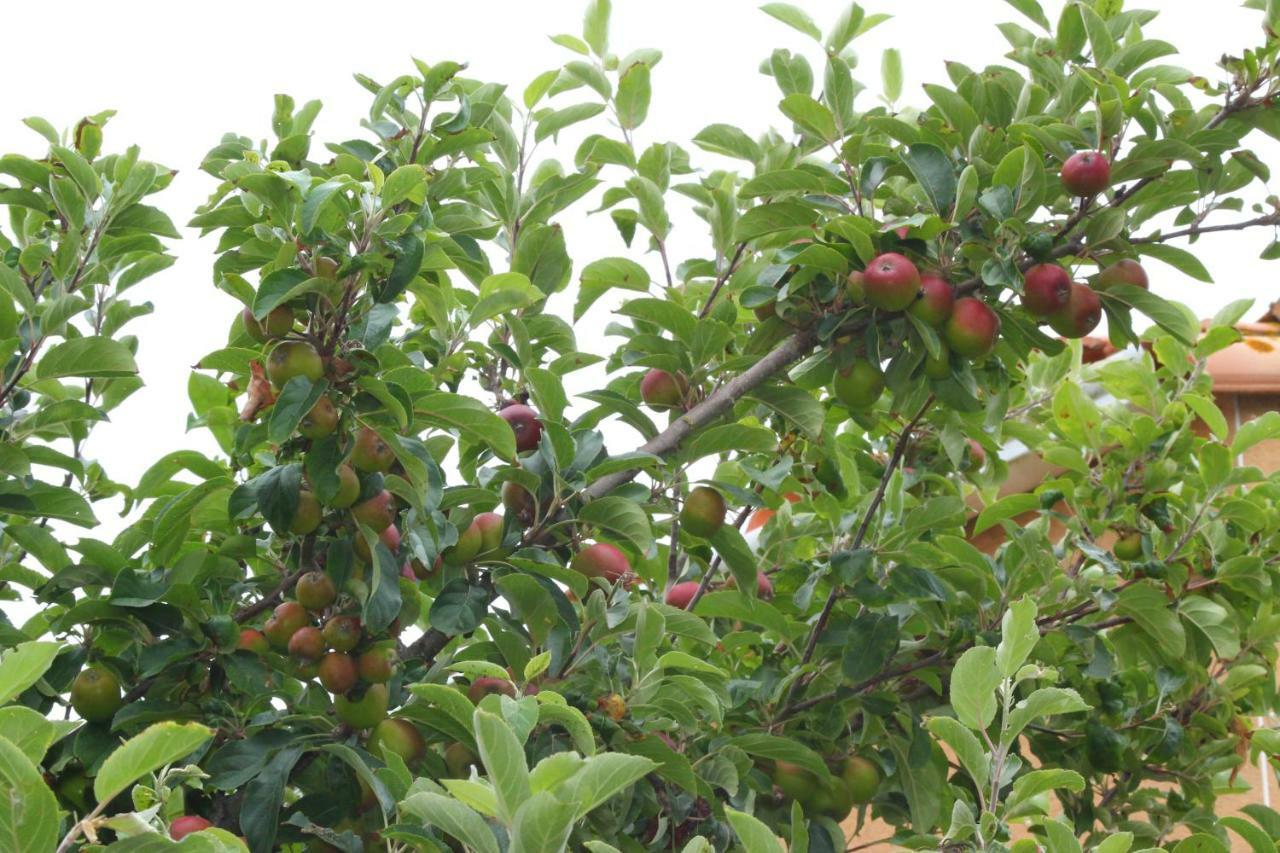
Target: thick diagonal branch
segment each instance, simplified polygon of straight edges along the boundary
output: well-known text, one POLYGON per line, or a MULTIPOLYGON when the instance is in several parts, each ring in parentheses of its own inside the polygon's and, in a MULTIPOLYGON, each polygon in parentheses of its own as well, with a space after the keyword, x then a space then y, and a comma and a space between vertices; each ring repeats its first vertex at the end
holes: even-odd
MULTIPOLYGON (((640 451, 660 456, 666 456, 673 452, 696 430, 718 419, 732 408, 739 399, 809 353, 816 344, 816 336, 810 330, 800 330, 745 371, 727 382, 653 438, 640 447, 640 451)), ((635 478, 642 469, 634 468, 607 475, 592 483, 582 494, 585 499, 598 498, 635 478)))

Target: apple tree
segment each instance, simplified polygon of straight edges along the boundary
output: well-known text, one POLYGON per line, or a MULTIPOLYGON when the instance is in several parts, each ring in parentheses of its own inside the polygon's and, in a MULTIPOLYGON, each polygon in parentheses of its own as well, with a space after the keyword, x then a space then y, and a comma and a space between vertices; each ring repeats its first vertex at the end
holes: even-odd
POLYGON ((1248 303, 1229 304, 1208 328, 1157 293, 1164 268, 1210 279, 1188 244, 1220 230, 1276 229, 1280 211, 1250 134, 1280 135, 1275 108, 1278 9, 1265 9, 1259 46, 1223 60, 1219 82, 1167 63, 1175 46, 1143 34, 1156 14, 1114 2, 1012 0, 1005 65, 960 66, 906 104, 898 51, 884 50, 879 98, 856 82, 857 57, 885 17, 853 6, 824 29, 794 5, 764 4, 802 49, 776 49, 759 67, 778 86, 778 128, 752 138, 724 115, 687 142, 662 139, 646 121, 662 58, 658 50, 611 44, 608 0, 592 0, 579 35, 555 35, 569 59, 518 89, 470 78, 459 60, 418 61, 390 82, 356 75, 371 101, 351 138, 321 143, 311 131, 321 103, 277 95, 267 141, 230 132, 201 161, 213 193, 189 223, 217 246, 212 281, 233 300, 225 347, 202 356, 190 379, 191 425, 211 433, 219 454, 171 453, 129 487, 112 484, 79 453, 85 427, 138 386, 119 325, 135 313, 119 292, 164 264, 168 219, 138 199, 163 185, 162 171, 76 141, 41 160, 5 157, 0 201, 13 212, 0 279, 11 297, 5 587, 42 603, 39 617, 3 630, 0 774, 22 796, 0 805, 0 829, 59 850, 669 850, 826 851, 883 841, 920 849, 1227 850, 1233 835, 1264 851, 1280 840, 1280 814, 1218 815, 1215 802, 1257 752, 1277 752, 1276 735, 1250 722, 1273 709, 1280 482, 1235 460, 1280 431, 1274 414, 1232 430, 1214 402, 1204 359, 1234 342, 1248 303), (120 493, 134 515, 114 540, 65 542, 45 520, 93 524, 89 501, 120 493), (1043 460, 1052 472, 1029 493, 1001 494, 1013 447, 1043 460), (571 258, 587 209, 616 231, 616 245, 571 258), (1104 319, 1120 357, 1086 364, 1080 344, 1104 319), (672 257, 675 228, 702 235, 698 256, 672 257), (603 352, 578 348, 586 323, 609 338, 603 352), (43 484, 30 465, 68 469, 64 485, 43 484), (969 540, 999 528, 1004 538, 990 554, 969 540))

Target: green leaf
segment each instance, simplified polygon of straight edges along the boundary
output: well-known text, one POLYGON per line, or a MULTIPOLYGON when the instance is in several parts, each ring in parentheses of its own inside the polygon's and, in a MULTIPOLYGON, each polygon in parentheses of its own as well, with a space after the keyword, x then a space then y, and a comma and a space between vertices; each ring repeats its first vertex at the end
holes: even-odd
POLYGON ((514 434, 509 424, 477 399, 467 396, 443 392, 430 392, 416 399, 414 411, 415 417, 439 428, 455 430, 472 442, 486 445, 500 458, 509 461, 515 459, 515 443, 514 434))
POLYGON ((902 157, 903 161, 908 167, 928 196, 936 212, 943 217, 947 217, 956 198, 957 179, 952 163, 941 149, 929 143, 914 143, 902 157))
POLYGON ((1024 597, 1011 605, 1005 613, 1002 622, 1002 636, 996 650, 996 662, 1005 678, 1013 678, 1039 640, 1040 635, 1035 620, 1037 613, 1036 603, 1030 597, 1024 597))
POLYGON ((1021 776, 1014 781, 1011 792, 1005 804, 1005 809, 1011 811, 1019 805, 1043 792, 1064 789, 1077 793, 1084 788, 1084 779, 1080 774, 1074 771, 1062 769, 1045 769, 1043 770, 1033 770, 1021 776))
POLYGON ((1183 273, 1197 280, 1208 283, 1212 283, 1212 276, 1196 255, 1182 248, 1166 244, 1153 243, 1149 244, 1139 244, 1136 248, 1139 254, 1157 259, 1173 267, 1183 273))
POLYGON ((124 344, 107 337, 90 336, 63 341, 47 351, 40 360, 35 371, 37 378, 41 380, 71 377, 116 377, 131 376, 137 374, 137 367, 132 354, 124 344))
MULTIPOLYGON (((49 747, 58 735, 58 728, 52 722, 36 711, 21 705, 14 705, 7 707, 0 707, 0 732, 12 743, 31 761, 35 764, 41 763, 49 747)), ((73 721, 61 721, 60 725, 64 734, 69 729, 77 728, 81 723, 73 721)))
POLYGON ((107 757, 100 768, 94 781, 94 795, 101 802, 108 801, 125 790, 141 777, 190 754, 213 736, 213 731, 205 726, 195 723, 160 722, 152 725, 120 746, 107 757))
POLYGON ((594 731, 585 715, 575 707, 549 702, 539 703, 539 725, 556 724, 564 728, 573 740, 575 748, 585 756, 590 756, 596 753, 594 731))
POLYGON ((793 202, 782 201, 753 207, 744 212, 736 223, 733 238, 735 242, 746 242, 782 231, 811 228, 817 220, 817 212, 811 207, 793 202))
POLYGON ((950 703, 959 720, 971 729, 984 730, 992 723, 997 710, 996 690, 1002 678, 996 664, 996 649, 989 647, 974 647, 966 651, 957 661, 952 673, 950 688, 950 703))
POLYGON ((577 802, 577 817, 581 818, 603 803, 657 768, 659 764, 647 758, 614 752, 597 754, 586 760, 578 773, 574 776, 568 794, 577 802))
POLYGON ((575 811, 573 804, 565 802, 545 791, 533 795, 521 805, 513 819, 511 831, 511 843, 508 853, 539 853, 564 850, 573 826, 575 811))
POLYGON ((1135 287, 1131 285, 1114 284, 1101 294, 1104 299, 1113 299, 1136 309, 1147 316, 1163 329, 1188 346, 1193 346, 1199 334, 1199 324, 1191 313, 1183 307, 1168 301, 1144 288, 1135 287))
POLYGON ((1232 455, 1238 456, 1253 447, 1262 442, 1280 437, 1280 412, 1274 411, 1267 411, 1257 417, 1242 424, 1238 428, 1231 447, 1232 455))
POLYGON ((422 683, 410 685, 408 689, 413 694, 428 704, 438 708, 457 723, 465 732, 473 733, 473 718, 475 707, 465 695, 452 687, 439 684, 422 683))
POLYGON ((710 455, 734 451, 747 452, 771 452, 777 448, 778 436, 767 428, 736 423, 715 426, 699 431, 689 443, 686 452, 686 458, 691 461, 710 455))
POLYGON ((481 816, 457 800, 433 792, 419 792, 411 795, 398 805, 401 810, 428 825, 434 826, 478 853, 500 853, 500 849, 492 832, 481 816))
POLYGON ((928 731, 951 747, 979 790, 984 790, 988 783, 990 771, 990 758, 983 748, 977 736, 955 719, 948 717, 934 717, 927 722, 926 727, 928 731))
POLYGON ((0 704, 8 703, 37 682, 51 666, 60 649, 60 645, 52 642, 31 641, 20 643, 15 647, 6 651, 0 661, 0 704))
POLYGON ((1127 587, 1119 593, 1115 608, 1120 614, 1128 616, 1157 641, 1166 654, 1176 658, 1183 654, 1186 646, 1184 629, 1177 617, 1170 609, 1168 600, 1160 589, 1144 583, 1127 587))
POLYGON ((641 62, 633 64, 624 71, 619 79, 618 88, 615 103, 620 126, 629 130, 639 127, 647 117, 651 96, 650 71, 648 64, 641 62))
POLYGON ((925 84, 923 88, 944 118, 960 135, 961 139, 967 141, 981 122, 976 112, 962 96, 943 86, 932 84, 925 84))
POLYGON ((725 124, 712 124, 704 128, 693 138, 693 142, 704 150, 754 163, 758 160, 761 154, 759 144, 738 127, 725 124))
POLYGON ((489 276, 482 281, 479 288, 479 298, 472 310, 467 322, 473 328, 483 322, 503 314, 520 310, 540 302, 545 298, 545 294, 540 290, 522 273, 508 272, 489 276))
POLYGON ((612 536, 628 541, 642 554, 647 553, 653 541, 652 532, 647 514, 640 505, 629 499, 617 496, 604 496, 584 505, 578 514, 578 521, 583 524, 592 525, 609 532, 612 536))
POLYGON ((631 291, 648 292, 651 280, 649 274, 640 264, 625 258, 603 258, 588 264, 583 268, 580 278, 581 284, 573 314, 574 321, 579 320, 597 299, 610 289, 619 288, 631 291))
POLYGON ((474 713, 473 724, 481 759, 496 792, 499 817, 509 825, 520 805, 531 796, 528 770, 523 747, 507 723, 500 717, 478 708, 474 713))
POLYGON ((543 113, 537 121, 535 132, 535 141, 540 142, 550 137, 556 136, 560 131, 572 125, 586 120, 598 115, 606 109, 605 105, 600 103, 579 103, 561 109, 543 113))
POLYGON ((784 853, 784 849, 778 838, 766 824, 749 814, 726 807, 725 814, 745 853, 784 853))
POLYGON ((1050 24, 1043 10, 1037 0, 1004 0, 1010 5, 1039 25, 1047 31, 1050 29, 1050 24))
POLYGON ((895 48, 888 48, 882 53, 881 71, 884 88, 885 99, 891 104, 896 102, 901 97, 903 85, 903 70, 900 52, 895 48))
POLYGON ((590 0, 584 13, 583 38, 597 57, 604 57, 608 48, 609 28, 611 9, 611 0, 590 0))
MULTIPOLYGON (((425 168, 417 164, 410 164, 399 167, 386 177, 381 190, 382 205, 386 208, 390 208, 415 195, 418 190, 425 188, 428 178, 425 168)), ((414 201, 422 201, 419 197, 414 201)))
POLYGON ((786 385, 764 385, 754 389, 746 398, 760 402, 793 424, 812 440, 820 440, 825 416, 825 408, 811 393, 794 385, 786 385))
POLYGON ((787 761, 800 766, 822 779, 827 779, 831 774, 822 758, 817 752, 790 738, 760 733, 748 733, 733 738, 728 742, 749 754, 769 759, 787 761))
POLYGON ((780 103, 780 110, 799 127, 810 134, 826 142, 833 142, 837 136, 834 116, 827 107, 807 94, 795 93, 786 96, 780 103))
POLYGON ((40 769, 5 737, 0 736, 0 790, 4 790, 4 796, 0 797, 0 849, 15 851, 52 851, 57 846, 59 823, 59 812, 57 800, 44 781, 40 769))
POLYGON ((1011 743, 1026 726, 1036 719, 1058 714, 1073 713, 1089 710, 1090 706, 1081 698, 1075 690, 1055 687, 1044 687, 1036 690, 1015 705, 1007 719, 1003 738, 1005 743, 1011 743))
POLYGON ((313 383, 305 376, 299 375, 290 379, 282 389, 270 413, 267 435, 269 441, 276 444, 283 443, 294 433, 302 419, 308 414, 324 394, 329 384, 324 380, 313 383))
POLYGON ((1004 497, 984 508, 978 517, 974 525, 974 535, 978 535, 1003 521, 1015 518, 1020 515, 1040 509, 1040 501, 1037 495, 1026 493, 1019 493, 1004 497))
POLYGON ((302 204, 300 219, 301 229, 305 234, 314 230, 323 211, 336 194, 350 183, 350 179, 345 176, 326 181, 307 190, 302 204))
POLYGON ((821 40, 822 36, 821 31, 809 16, 802 10, 788 3, 776 2, 770 2, 763 5, 759 8, 769 15, 817 41, 821 40))

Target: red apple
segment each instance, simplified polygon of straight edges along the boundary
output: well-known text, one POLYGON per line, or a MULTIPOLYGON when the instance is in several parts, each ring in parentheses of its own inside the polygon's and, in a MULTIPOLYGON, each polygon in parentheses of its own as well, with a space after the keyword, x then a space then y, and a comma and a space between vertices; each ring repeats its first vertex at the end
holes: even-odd
POLYGON ((1073 154, 1064 164, 1061 170, 1061 178, 1063 185, 1072 195, 1085 198, 1091 198, 1106 190, 1110 186, 1111 168, 1107 157, 1099 152, 1085 151, 1073 154))
POLYGON ((1045 263, 1034 266, 1027 270, 1024 276, 1024 286, 1021 302, 1028 312, 1040 318, 1047 318, 1062 308, 1069 301, 1071 286, 1070 276, 1064 268, 1058 265, 1045 263))
POLYGON ((921 280, 918 270, 909 259, 899 253, 885 253, 873 259, 864 272, 863 279, 866 302, 874 307, 889 311, 903 311, 915 301, 920 290, 921 280))
POLYGON ((533 409, 523 404, 513 403, 500 410, 498 414, 510 425, 515 436, 516 451, 522 453, 535 449, 538 445, 542 431, 542 425, 533 409))
POLYGON ((997 340, 1000 326, 999 318, 987 304, 978 298, 965 297, 956 301, 953 312, 944 329, 944 337, 951 351, 969 358, 980 358, 992 352, 997 340))

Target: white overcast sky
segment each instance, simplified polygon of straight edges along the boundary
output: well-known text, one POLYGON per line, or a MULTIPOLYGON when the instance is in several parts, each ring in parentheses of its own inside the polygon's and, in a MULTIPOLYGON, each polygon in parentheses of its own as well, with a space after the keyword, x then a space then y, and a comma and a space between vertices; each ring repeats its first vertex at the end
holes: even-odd
MULTIPOLYGON (((507 83, 517 95, 533 76, 570 58, 545 36, 580 32, 582 5, 574 0, 494 0, 345 3, 311 0, 238 5, 121 0, 109 3, 72 0, 60 4, 6 3, 0 63, 0 152, 41 153, 43 142, 19 122, 26 115, 42 115, 61 129, 88 113, 111 107, 119 112, 107 129, 107 151, 140 142, 144 156, 181 170, 171 189, 155 199, 181 226, 214 185, 196 166, 225 131, 268 137, 273 94, 281 92, 326 103, 315 129, 320 141, 355 137, 371 97, 350 78, 356 70, 384 81, 413 69, 409 58, 466 60, 474 77, 507 83)), ((754 133, 781 124, 774 82, 757 71, 758 62, 777 46, 803 50, 814 60, 816 45, 741 0, 615 0, 612 46, 620 55, 639 47, 657 47, 665 56, 653 75, 654 103, 636 142, 687 141, 708 122, 729 122, 754 133)), ((221 346, 238 305, 213 287, 210 272, 214 243, 185 229, 176 265, 130 293, 155 304, 155 313, 129 326, 143 340, 139 363, 147 386, 95 431, 86 449, 114 478, 131 484, 163 452, 185 447, 213 449, 206 435, 185 435, 187 375, 201 355, 221 346)), ((1001 0, 867 0, 867 11, 890 11, 897 17, 858 41, 861 63, 855 74, 868 88, 859 105, 869 106, 879 91, 880 52, 893 45, 902 51, 906 73, 905 100, 922 105, 921 83, 946 81, 943 60, 953 59, 977 68, 1000 61, 1008 46, 994 25, 1011 19, 1035 28, 1001 0)), ((1231 299, 1253 296, 1261 306, 1280 296, 1275 270, 1256 258, 1270 237, 1257 232, 1203 241, 1198 251, 1218 281, 1214 286, 1192 282, 1153 261, 1153 288, 1206 316, 1231 299)), ((1172 41, 1185 52, 1175 62, 1217 79, 1216 58, 1258 42, 1260 16, 1230 1, 1148 0, 1141 5, 1163 10, 1146 34, 1172 41)), ((576 271, 593 258, 627 253, 654 268, 650 259, 626 250, 603 215, 584 223, 581 204, 567 224, 576 271)), ((703 252, 701 225, 681 210, 671 245, 676 258, 703 252)), ((608 353, 614 346, 602 337, 603 311, 578 325, 580 348, 608 353)), ((800 2, 825 30, 846 5, 837 0, 800 2)), ((1255 147, 1266 161, 1280 166, 1276 147, 1261 139, 1255 147)), ((569 158, 583 131, 569 131, 563 149, 569 158)), ((117 526, 109 507, 97 511, 110 530, 117 526)), ((1057 19, 1060 0, 1045 0, 1050 19, 1057 19)))

